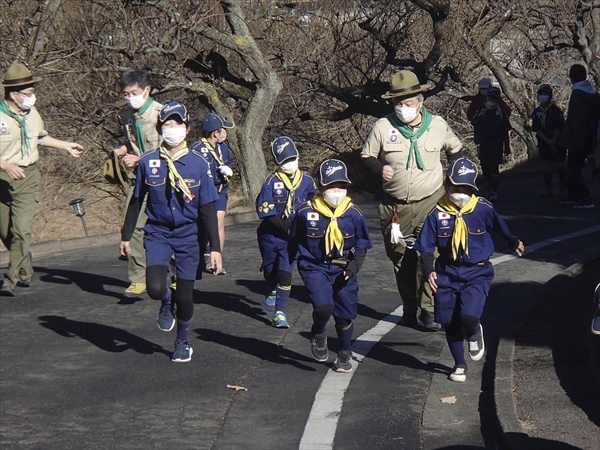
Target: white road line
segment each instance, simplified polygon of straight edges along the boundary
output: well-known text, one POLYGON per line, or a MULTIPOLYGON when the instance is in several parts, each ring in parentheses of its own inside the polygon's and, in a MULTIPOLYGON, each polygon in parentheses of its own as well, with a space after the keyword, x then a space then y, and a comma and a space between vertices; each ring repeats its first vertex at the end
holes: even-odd
MULTIPOLYGON (((344 395, 359 364, 375 344, 381 340, 401 319, 403 308, 400 306, 380 321, 372 328, 357 338, 352 346, 354 356, 352 364, 354 369, 349 373, 338 373, 329 370, 317 391, 299 446, 299 450, 332 450, 337 426, 343 403, 344 395)), ((600 231, 600 226, 595 226, 576 232, 567 234, 526 246, 525 255, 544 247, 568 239, 600 231)), ((517 256, 509 255, 504 255, 489 260, 495 265, 517 258, 517 256)))

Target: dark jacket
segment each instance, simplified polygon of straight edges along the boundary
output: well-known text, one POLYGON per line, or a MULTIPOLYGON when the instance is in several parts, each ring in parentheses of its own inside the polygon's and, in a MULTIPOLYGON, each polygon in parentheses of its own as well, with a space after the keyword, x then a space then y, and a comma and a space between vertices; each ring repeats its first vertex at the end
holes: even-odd
POLYGON ((569 150, 589 154, 594 150, 597 141, 598 125, 600 117, 600 94, 596 93, 592 94, 578 89, 572 91, 568 106, 568 113, 563 132, 559 140, 559 145, 565 147, 569 150))

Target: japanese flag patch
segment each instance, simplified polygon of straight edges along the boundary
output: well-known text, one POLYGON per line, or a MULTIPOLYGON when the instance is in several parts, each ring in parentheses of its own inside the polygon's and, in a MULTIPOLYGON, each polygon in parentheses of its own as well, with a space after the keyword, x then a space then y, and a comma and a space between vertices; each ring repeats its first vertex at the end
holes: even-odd
POLYGON ((312 221, 318 221, 319 219, 319 214, 317 213, 308 213, 307 216, 307 220, 312 221))
POLYGON ((160 163, 161 163, 160 159, 155 159, 157 160, 149 160, 149 167, 160 167, 160 163))
POLYGON ((282 182, 275 182, 273 185, 274 189, 283 189, 284 187, 284 183, 282 182))
POLYGON ((450 219, 451 215, 445 212, 438 212, 438 220, 446 220, 450 219))

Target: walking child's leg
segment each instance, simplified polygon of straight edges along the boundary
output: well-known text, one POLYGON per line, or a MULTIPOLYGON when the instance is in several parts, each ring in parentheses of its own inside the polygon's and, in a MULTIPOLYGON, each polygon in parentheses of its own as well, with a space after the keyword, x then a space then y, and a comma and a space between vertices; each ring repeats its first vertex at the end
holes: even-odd
POLYGON ((275 307, 276 311, 285 311, 291 290, 292 273, 285 271, 279 271, 277 274, 276 299, 275 307))
POLYGON ((174 296, 174 302, 176 305, 177 329, 177 334, 174 345, 175 349, 172 357, 172 361, 177 362, 186 362, 191 360, 193 350, 189 342, 189 331, 191 327, 194 312, 193 295, 193 290, 194 280, 190 280, 178 279, 177 284, 177 289, 174 296))

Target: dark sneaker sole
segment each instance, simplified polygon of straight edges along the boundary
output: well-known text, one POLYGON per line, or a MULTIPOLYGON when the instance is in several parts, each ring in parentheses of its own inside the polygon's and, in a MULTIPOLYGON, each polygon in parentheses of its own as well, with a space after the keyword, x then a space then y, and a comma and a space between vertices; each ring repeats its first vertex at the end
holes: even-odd
POLYGON ((348 367, 344 366, 336 366, 334 365, 333 369, 335 372, 342 373, 348 373, 352 371, 352 366, 348 367))

